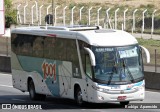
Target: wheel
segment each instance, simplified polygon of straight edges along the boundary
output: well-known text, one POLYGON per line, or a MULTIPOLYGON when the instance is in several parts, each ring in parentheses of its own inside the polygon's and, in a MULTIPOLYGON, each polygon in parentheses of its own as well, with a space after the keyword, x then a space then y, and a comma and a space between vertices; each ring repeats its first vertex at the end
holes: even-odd
POLYGON ((37 95, 35 91, 35 87, 32 79, 31 81, 30 79, 29 83, 28 87, 29 85, 29 91, 30 99, 33 100, 37 100, 38 98, 38 93, 37 95))
POLYGON ((82 106, 83 105, 82 92, 80 88, 78 87, 76 90, 75 97, 76 103, 80 106, 82 106))
POLYGON ((123 101, 125 102, 120 102, 121 105, 124 106, 129 104, 129 101, 123 101))

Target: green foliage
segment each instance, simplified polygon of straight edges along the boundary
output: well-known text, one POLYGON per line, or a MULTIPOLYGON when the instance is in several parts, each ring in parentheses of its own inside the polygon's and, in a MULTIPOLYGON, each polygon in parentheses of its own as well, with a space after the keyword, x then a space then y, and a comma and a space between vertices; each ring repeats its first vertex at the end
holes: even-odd
POLYGON ((81 20, 79 23, 79 25, 87 25, 87 20, 81 20))
POLYGON ((148 39, 137 39, 140 45, 149 46, 151 46, 160 47, 160 40, 156 40, 150 39, 146 40, 148 39))
POLYGON ((74 1, 73 3, 72 1, 69 5, 69 9, 71 10, 75 5, 74 1))
POLYGON ((9 28, 11 24, 16 24, 16 10, 12 8, 12 1, 10 0, 4 0, 5 6, 5 27, 8 28, 9 28))
POLYGON ((9 28, 12 24, 16 24, 16 21, 14 20, 15 19, 10 16, 5 16, 5 22, 6 20, 5 27, 5 28, 9 28))
POLYGON ((155 8, 156 7, 152 4, 148 4, 147 7, 149 9, 155 8))
POLYGON ((156 64, 155 63, 155 48, 157 52, 157 62, 158 66, 160 63, 160 59, 159 61, 160 57, 160 40, 147 39, 137 38, 138 41, 140 45, 142 45, 148 49, 150 53, 151 59, 150 65, 156 64))

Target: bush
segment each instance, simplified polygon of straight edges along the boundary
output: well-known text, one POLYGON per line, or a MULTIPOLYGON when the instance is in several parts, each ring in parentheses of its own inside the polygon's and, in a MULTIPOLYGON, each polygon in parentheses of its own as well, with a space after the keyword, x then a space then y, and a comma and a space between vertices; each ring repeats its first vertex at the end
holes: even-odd
POLYGON ((16 23, 15 19, 10 16, 5 16, 5 28, 11 28, 9 27, 13 24, 17 24, 16 23))
POLYGON ((5 5, 5 27, 8 28, 11 26, 9 25, 16 24, 16 10, 12 8, 12 1, 10 0, 6 0, 4 1, 5 5))

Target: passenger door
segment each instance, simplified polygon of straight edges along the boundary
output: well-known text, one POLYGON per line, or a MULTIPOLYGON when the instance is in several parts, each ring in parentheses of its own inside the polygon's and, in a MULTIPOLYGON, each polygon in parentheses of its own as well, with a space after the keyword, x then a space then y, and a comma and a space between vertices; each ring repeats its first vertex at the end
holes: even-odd
POLYGON ((93 94, 94 96, 93 92, 93 88, 92 87, 93 83, 92 78, 93 80, 93 73, 91 63, 90 58, 88 54, 86 54, 85 57, 85 67, 86 81, 87 94, 87 98, 89 102, 93 101, 93 96, 94 98, 93 94))

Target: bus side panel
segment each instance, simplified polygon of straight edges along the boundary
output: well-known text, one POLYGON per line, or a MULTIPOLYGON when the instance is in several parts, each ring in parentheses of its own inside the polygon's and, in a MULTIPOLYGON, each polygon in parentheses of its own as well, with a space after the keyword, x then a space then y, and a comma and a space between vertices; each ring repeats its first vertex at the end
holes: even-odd
POLYGON ((12 79, 13 87, 17 88, 18 89, 23 91, 27 91, 26 82, 27 78, 25 74, 23 73, 23 69, 21 65, 20 64, 18 57, 14 52, 11 52, 11 56, 12 54, 11 59, 11 65, 12 69, 11 67, 12 71, 12 79))
POLYGON ((47 86, 48 86, 48 88, 53 96, 59 97, 60 96, 59 91, 60 91, 59 88, 59 79, 58 75, 59 77, 58 66, 62 63, 59 61, 57 61, 49 59, 44 59, 42 66, 43 77, 47 86))
POLYGON ((42 74, 38 74, 40 73, 33 71, 35 72, 32 72, 28 73, 28 77, 32 77, 33 80, 36 88, 34 89, 36 89, 36 93, 49 95, 53 95, 52 94, 49 89, 42 76, 40 75, 42 74))
POLYGON ((58 68, 59 72, 59 78, 60 92, 60 96, 64 98, 67 98, 74 99, 74 91, 75 87, 74 89, 75 84, 79 85, 81 90, 82 90, 83 98, 84 101, 88 101, 87 100, 88 95, 87 97, 86 83, 86 79, 80 78, 75 78, 73 77, 72 68, 72 64, 73 63, 64 61, 60 64, 59 64, 58 68))
POLYGON ((20 76, 17 70, 12 69, 12 79, 13 87, 18 89, 21 90, 20 85, 20 76))
POLYGON ((52 95, 50 92, 50 91, 47 86, 45 82, 42 82, 43 78, 41 77, 39 73, 35 72, 29 72, 18 70, 12 70, 12 74, 15 74, 11 77, 14 79, 13 82, 13 87, 18 89, 22 91, 28 91, 28 84, 27 80, 28 82, 28 77, 31 77, 33 81, 36 88, 35 87, 36 93, 50 95, 52 95))
POLYGON ((59 78, 60 92, 60 96, 62 97, 69 98, 73 99, 73 95, 74 97, 73 92, 73 91, 71 87, 71 83, 72 71, 72 63, 70 62, 63 61, 61 65, 58 66, 59 74, 59 78))
MULTIPOLYGON (((59 89, 58 72, 58 68, 56 67, 57 65, 56 66, 56 61, 51 60, 47 59, 31 57, 27 56, 18 56, 18 57, 20 64, 25 72, 19 75, 27 75, 25 76, 30 77, 33 79, 35 86, 36 92, 42 94, 50 94, 54 96, 59 96, 59 89), (47 89, 49 90, 46 90, 47 89)), ((23 76, 19 76, 21 77, 23 76)))

